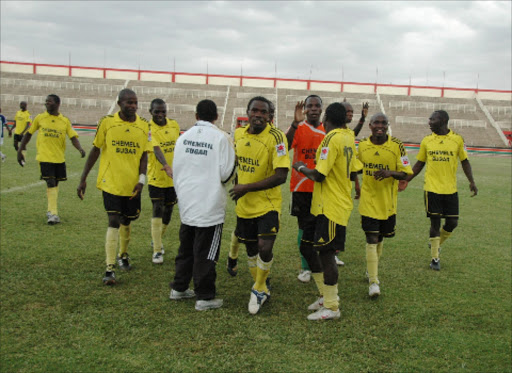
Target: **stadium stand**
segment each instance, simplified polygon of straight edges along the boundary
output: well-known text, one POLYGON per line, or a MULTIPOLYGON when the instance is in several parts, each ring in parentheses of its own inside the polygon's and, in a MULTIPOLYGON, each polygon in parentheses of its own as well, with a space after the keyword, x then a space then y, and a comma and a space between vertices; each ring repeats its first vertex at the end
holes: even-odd
MULTIPOLYGON (((354 127, 359 119, 362 102, 369 102, 370 106, 368 117, 383 110, 390 120, 392 134, 409 143, 419 143, 424 136, 429 134, 428 117, 435 110, 446 110, 450 116, 450 128, 462 135, 468 146, 505 147, 502 132, 512 132, 512 105, 509 99, 481 99, 479 104, 473 93, 466 98, 415 96, 407 94, 386 94, 386 86, 379 94, 376 85, 374 90, 356 87, 353 92, 335 92, 331 90, 306 89, 311 86, 302 82, 284 82, 282 88, 276 86, 276 82, 266 78, 265 87, 242 86, 242 78, 233 78, 228 85, 214 84, 215 80, 211 78, 210 84, 196 83, 199 75, 187 76, 188 83, 127 79, 118 79, 9 72, 2 68, 0 101, 3 113, 11 120, 19 106, 19 101, 27 101, 31 112, 34 116, 43 111, 46 94, 55 93, 62 98, 61 110, 74 124, 93 125, 104 115, 117 111, 116 101, 117 93, 125 87, 133 89, 139 97, 139 115, 150 120, 149 105, 153 98, 163 98, 168 104, 168 116, 178 121, 183 131, 195 123, 195 107, 198 101, 208 98, 214 100, 218 104, 219 115, 218 126, 228 132, 232 132, 235 127, 237 117, 245 116, 248 99, 261 94, 274 102, 276 107, 275 124, 284 131, 292 123, 295 104, 311 94, 316 94, 323 98, 324 108, 333 102, 349 101, 354 109, 354 117, 350 127, 354 127)), ((358 137, 362 138, 370 135, 367 121, 358 137)), ((168 80, 176 78, 168 74, 168 80)))

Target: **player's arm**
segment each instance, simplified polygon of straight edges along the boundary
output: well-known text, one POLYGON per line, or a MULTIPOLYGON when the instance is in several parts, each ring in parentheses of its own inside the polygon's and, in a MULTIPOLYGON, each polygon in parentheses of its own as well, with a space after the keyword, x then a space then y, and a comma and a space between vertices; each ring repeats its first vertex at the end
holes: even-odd
POLYGON ((375 171, 373 175, 376 180, 383 180, 383 179, 391 177, 397 180, 405 180, 408 175, 404 172, 385 170, 377 170, 379 171, 375 171))
POLYGON ((77 136, 75 136, 70 139, 74 147, 80 152, 81 156, 81 158, 84 158, 86 154, 86 153, 82 147, 79 141, 77 136))
POLYGON ((17 154, 17 159, 19 164, 23 167, 25 163, 25 158, 22 152, 26 150, 26 146, 30 140, 32 136, 32 134, 30 133, 25 133, 25 134, 22 139, 21 144, 19 147, 17 154))
POLYGON ((275 168, 275 174, 267 178, 254 183, 246 184, 236 184, 229 192, 231 198, 236 201, 247 193, 269 189, 280 185, 285 183, 287 179, 288 172, 288 168, 275 168))
POLYGON ((299 161, 293 164, 293 168, 298 172, 303 174, 309 179, 317 182, 321 182, 325 179, 325 175, 322 174, 315 169, 311 169, 306 166, 304 162, 299 161))
POLYGON ((22 135, 24 135, 29 128, 30 122, 31 121, 27 121, 25 125, 25 127, 21 134, 22 135))
POLYGON ((139 180, 137 184, 135 186, 133 190, 132 195, 130 198, 131 199, 135 197, 142 192, 143 187, 146 181, 147 165, 148 161, 147 152, 144 152, 141 157, 139 167, 139 180))
POLYGON ((77 194, 80 199, 83 200, 87 184, 86 185, 86 180, 89 173, 92 168, 95 164, 100 154, 100 149, 93 145, 85 164, 84 167, 77 190, 77 194))
POLYGON ((476 196, 478 192, 478 188, 477 188, 473 178, 472 169, 470 163, 468 159, 464 159, 466 160, 461 161, 461 165, 464 172, 470 184, 469 186, 471 193, 472 191, 471 197, 476 196))
POLYGON ((172 168, 167 162, 164 155, 159 146, 154 146, 153 149, 156 159, 162 164, 163 168, 162 168, 170 178, 173 178, 173 172, 172 168))
POLYGON ((361 116, 358 123, 354 128, 353 130, 356 137, 360 132, 363 126, 368 113, 369 107, 369 103, 367 102, 365 103, 363 103, 362 112, 361 111, 361 116))
POLYGON ((398 189, 400 192, 405 190, 409 182, 414 178, 421 172, 425 165, 425 162, 420 161, 418 160, 412 168, 413 173, 400 180, 399 184, 398 189))
POLYGON ((305 102, 303 101, 298 101, 295 107, 294 118, 294 120, 288 130, 287 129, 286 135, 288 143, 288 150, 290 150, 292 146, 293 140, 295 135, 295 131, 297 130, 299 123, 301 123, 305 118, 305 111, 304 113, 305 102))

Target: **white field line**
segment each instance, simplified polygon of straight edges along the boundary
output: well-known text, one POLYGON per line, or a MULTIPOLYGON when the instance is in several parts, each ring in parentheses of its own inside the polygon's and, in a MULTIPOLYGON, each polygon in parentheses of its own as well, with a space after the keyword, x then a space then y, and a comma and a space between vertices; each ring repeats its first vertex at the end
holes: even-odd
MULTIPOLYGON (((46 182, 41 180, 37 182, 30 184, 20 186, 6 189, 0 191, 0 194, 5 194, 22 191, 25 190, 38 186, 46 184, 46 182)), ((80 173, 73 173, 69 175, 68 174, 68 179, 73 178, 80 175, 80 173)))

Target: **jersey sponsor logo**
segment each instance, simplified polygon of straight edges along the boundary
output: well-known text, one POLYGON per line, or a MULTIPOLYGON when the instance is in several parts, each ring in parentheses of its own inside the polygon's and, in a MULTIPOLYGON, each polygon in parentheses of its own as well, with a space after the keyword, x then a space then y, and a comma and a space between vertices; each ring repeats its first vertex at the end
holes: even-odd
POLYGON ((277 145, 276 146, 277 155, 279 156, 283 156, 286 155, 286 148, 284 144, 285 143, 281 143, 277 145))
POLYGON ((329 149, 328 147, 324 147, 321 149, 320 158, 322 160, 326 160, 328 155, 329 149))
POLYGON ((409 162, 408 156, 403 156, 402 158, 401 156, 401 161, 403 166, 407 166, 410 165, 410 160, 409 162))

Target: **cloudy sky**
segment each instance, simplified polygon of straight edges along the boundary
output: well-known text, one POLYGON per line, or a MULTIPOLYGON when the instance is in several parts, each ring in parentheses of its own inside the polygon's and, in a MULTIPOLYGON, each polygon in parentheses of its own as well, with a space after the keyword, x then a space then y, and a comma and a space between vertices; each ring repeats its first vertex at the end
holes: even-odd
POLYGON ((301 79, 408 84, 410 78, 413 85, 444 86, 512 90, 512 37, 512 1, 394 2, 308 1, 303 2, 285 1, 154 1, 11 1, 1 0, 1 60, 46 63, 67 65, 70 59, 72 65, 171 71, 205 73, 239 75, 273 77, 301 79))

